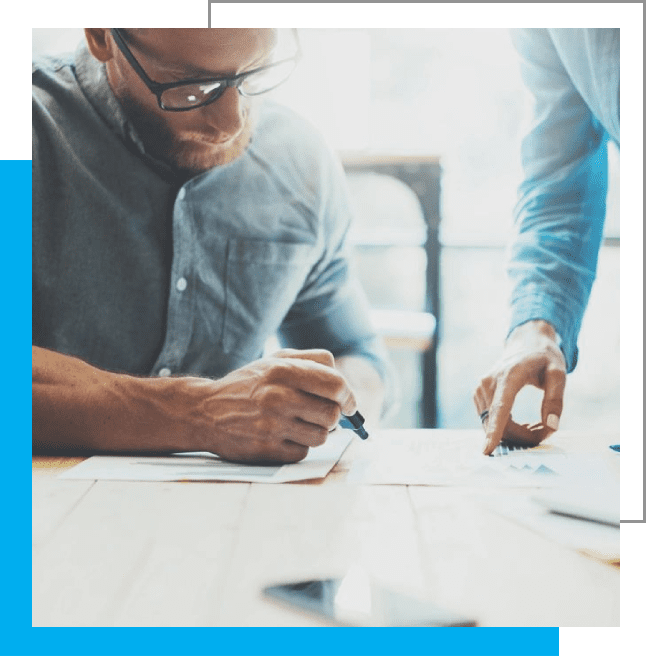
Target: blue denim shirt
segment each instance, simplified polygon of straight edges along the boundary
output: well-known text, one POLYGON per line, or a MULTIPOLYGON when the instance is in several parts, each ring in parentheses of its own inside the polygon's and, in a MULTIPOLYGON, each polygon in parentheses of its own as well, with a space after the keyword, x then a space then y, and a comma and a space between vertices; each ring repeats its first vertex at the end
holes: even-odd
POLYGON ((619 146, 619 29, 534 29, 512 30, 514 44, 520 54, 523 79, 534 98, 533 123, 522 144, 522 157, 525 179, 520 188, 516 214, 517 235, 511 246, 509 272, 513 285, 511 329, 531 319, 543 319, 551 323, 561 337, 568 370, 574 370, 578 358, 577 339, 595 275, 604 222, 607 187, 607 141, 612 140, 619 146))
POLYGON ((266 339, 278 332, 283 344, 298 348, 327 348, 336 355, 362 355, 386 378, 384 351, 368 320, 368 306, 362 290, 350 272, 345 243, 350 218, 343 169, 312 128, 293 112, 268 102, 262 105, 258 124, 248 151, 236 161, 185 180, 148 155, 107 84, 105 69, 82 45, 73 56, 43 59, 33 65, 33 344, 73 355, 105 369, 143 375, 189 374, 219 377, 262 356, 266 339))

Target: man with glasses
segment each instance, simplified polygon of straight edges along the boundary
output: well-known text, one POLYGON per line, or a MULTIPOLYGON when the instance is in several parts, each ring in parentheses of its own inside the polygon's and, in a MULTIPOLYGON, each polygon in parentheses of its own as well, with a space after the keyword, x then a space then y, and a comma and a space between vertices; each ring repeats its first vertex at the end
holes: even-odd
POLYGON ((256 98, 285 82, 301 57, 295 30, 251 29, 85 29, 86 41, 71 58, 48 58, 33 65, 33 443, 37 450, 136 451, 168 452, 206 450, 232 460, 251 462, 288 462, 300 460, 336 426, 341 414, 353 414, 359 407, 373 421, 381 414, 388 374, 383 349, 367 319, 367 302, 348 266, 345 238, 350 218, 342 169, 306 122, 282 106, 256 98), (276 333, 287 348, 271 357, 262 357, 265 344, 276 333))

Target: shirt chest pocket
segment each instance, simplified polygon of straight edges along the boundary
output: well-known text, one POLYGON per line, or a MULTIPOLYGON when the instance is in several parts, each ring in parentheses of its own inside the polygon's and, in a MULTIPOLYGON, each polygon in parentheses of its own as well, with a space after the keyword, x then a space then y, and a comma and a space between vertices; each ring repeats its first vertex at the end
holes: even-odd
POLYGON ((316 255, 314 246, 309 244, 235 239, 228 239, 224 272, 224 314, 222 328, 221 348, 227 353, 255 356, 261 351, 267 338, 275 333, 299 294, 312 268, 316 255))

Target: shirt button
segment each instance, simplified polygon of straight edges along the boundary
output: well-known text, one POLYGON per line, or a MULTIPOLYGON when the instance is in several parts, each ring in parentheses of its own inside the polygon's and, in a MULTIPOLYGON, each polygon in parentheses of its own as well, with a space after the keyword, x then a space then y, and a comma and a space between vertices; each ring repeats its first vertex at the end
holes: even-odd
POLYGON ((167 377, 171 375, 171 371, 169 368, 165 367, 161 369, 160 368, 158 375, 161 377, 167 377))
POLYGON ((176 284, 176 289, 181 292, 185 290, 187 287, 187 281, 184 277, 180 277, 182 278, 179 278, 176 284))
POLYGON ((183 188, 181 188, 179 192, 177 197, 180 201, 184 199, 186 195, 186 190, 183 188))

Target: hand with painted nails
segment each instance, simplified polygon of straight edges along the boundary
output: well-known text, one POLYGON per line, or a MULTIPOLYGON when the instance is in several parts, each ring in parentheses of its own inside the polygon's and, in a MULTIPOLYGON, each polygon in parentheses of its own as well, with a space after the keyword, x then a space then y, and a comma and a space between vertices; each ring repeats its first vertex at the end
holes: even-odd
POLYGON ((510 335, 506 341, 502 357, 488 374, 482 378, 474 394, 474 402, 486 434, 486 439, 483 451, 485 455, 491 454, 501 441, 534 447, 555 432, 558 428, 563 406, 563 400, 566 378, 566 365, 564 357, 557 343, 556 333, 550 324, 538 319, 518 326, 510 335), (540 422, 532 425, 526 424, 521 425, 513 421, 511 412, 516 396, 525 385, 532 385, 544 391, 540 422))

